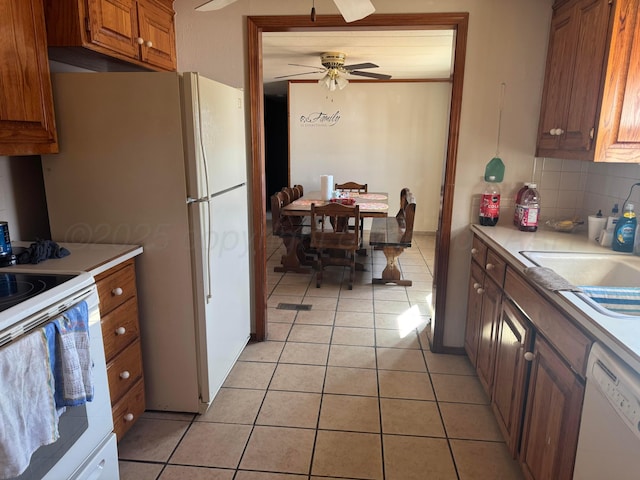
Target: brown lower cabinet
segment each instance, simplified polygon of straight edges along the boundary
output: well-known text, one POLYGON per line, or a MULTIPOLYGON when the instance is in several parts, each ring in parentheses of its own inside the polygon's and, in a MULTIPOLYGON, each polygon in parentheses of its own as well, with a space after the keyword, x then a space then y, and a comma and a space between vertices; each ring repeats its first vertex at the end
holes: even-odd
POLYGON ((511 454, 516 458, 522 429, 524 399, 526 391, 526 382, 529 369, 529 363, 534 356, 531 352, 533 340, 533 330, 529 322, 510 299, 503 300, 498 327, 498 335, 496 344, 495 371, 492 393, 492 408, 511 454))
MULTIPOLYGON (((510 452, 520 463, 527 480, 571 480, 573 471, 583 399, 587 357, 592 340, 532 286, 514 269, 507 265, 502 286, 495 281, 495 272, 501 270, 499 255, 487 246, 486 251, 486 266, 494 266, 483 272, 479 266, 481 259, 473 257, 469 290, 469 302, 465 348, 484 388, 490 399, 491 406, 510 452)), ((475 238, 474 245, 481 239, 475 238)))
POLYGON ((584 391, 584 385, 542 336, 538 336, 535 341, 534 356, 531 369, 520 455, 520 462, 527 479, 572 480, 584 391))
POLYGON ((114 430, 119 441, 145 410, 145 401, 143 368, 140 341, 136 281, 134 260, 130 259, 96 276, 96 281, 100 302, 101 324, 107 364, 107 374, 110 392, 114 430))

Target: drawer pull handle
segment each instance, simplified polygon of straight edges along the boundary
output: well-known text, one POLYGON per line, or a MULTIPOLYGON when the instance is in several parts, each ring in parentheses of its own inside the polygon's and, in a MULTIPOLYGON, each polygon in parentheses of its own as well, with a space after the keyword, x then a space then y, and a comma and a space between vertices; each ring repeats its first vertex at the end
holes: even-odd
POLYGON ((477 288, 477 290, 476 290, 479 295, 483 294, 485 290, 482 288, 477 288))
POLYGON ((529 362, 534 360, 535 356, 534 353, 530 352, 526 352, 524 355, 524 359, 529 362))
POLYGON ((148 40, 146 41, 145 42, 145 46, 149 48, 151 48, 153 45, 152 41, 148 40))
POLYGON ((111 292, 113 296, 119 296, 123 294, 123 292, 122 288, 118 287, 114 288, 111 292))
POLYGON ((125 370, 126 371, 121 372, 119 376, 120 376, 121 379, 126 379, 130 378, 130 372, 125 370))
POLYGON ((124 327, 118 327, 115 331, 116 334, 119 335, 124 335, 126 332, 126 328, 124 327))
POLYGON ((123 416, 125 417, 123 417, 126 422, 130 422, 134 419, 134 415, 132 413, 128 413, 123 416))
POLYGON ((495 265, 490 263, 489 262, 486 266, 486 270, 491 270, 495 268, 495 265))
POLYGON ((136 42, 140 45, 144 44, 144 39, 141 37, 137 37, 136 40, 136 42))
POLYGON ((473 288, 475 289, 479 289, 482 285, 480 283, 476 282, 473 284, 473 288))
POLYGON ((471 251, 472 254, 475 255, 479 252, 478 251, 476 248, 472 248, 471 251))

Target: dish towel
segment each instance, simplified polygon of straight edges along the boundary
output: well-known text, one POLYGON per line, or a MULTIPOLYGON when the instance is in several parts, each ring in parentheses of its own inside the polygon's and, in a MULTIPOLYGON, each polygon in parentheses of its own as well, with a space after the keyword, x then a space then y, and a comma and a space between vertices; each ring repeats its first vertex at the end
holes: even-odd
POLYGON ((538 284, 549 290, 556 291, 569 291, 580 292, 581 290, 556 273, 554 270, 546 267, 529 267, 524 269, 524 272, 527 277, 538 284))
POLYGON ((39 239, 33 243, 24 251, 17 255, 17 264, 36 264, 48 259, 57 258, 61 258, 69 255, 70 251, 51 240, 45 240, 39 239))
POLYGON ((22 474, 29 465, 32 454, 41 446, 51 444, 59 438, 58 419, 54 402, 53 382, 44 331, 41 327, 0 349, 0 479, 11 478, 22 474))
POLYGON ((58 409, 68 407, 82 405, 93 400, 92 363, 91 359, 88 324, 88 304, 83 301, 66 311, 62 315, 45 326, 50 362, 55 384, 55 404, 58 409))
POLYGON ((609 310, 627 315, 640 316, 640 288, 636 287, 587 286, 581 286, 582 291, 603 307, 609 310))

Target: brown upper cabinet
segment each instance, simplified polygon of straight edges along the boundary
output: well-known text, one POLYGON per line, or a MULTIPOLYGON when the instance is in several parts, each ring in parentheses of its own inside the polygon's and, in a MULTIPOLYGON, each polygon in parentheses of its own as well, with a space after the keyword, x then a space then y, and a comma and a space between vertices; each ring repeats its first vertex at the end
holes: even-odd
POLYGON ((173 0, 45 0, 45 10, 50 58, 97 70, 113 69, 104 65, 109 65, 109 59, 114 59, 146 69, 168 71, 176 71, 175 30, 173 0))
POLYGON ((640 94, 640 23, 637 0, 563 0, 556 2, 552 19, 537 143, 536 156, 584 160, 600 162, 640 162, 640 107, 635 100, 640 94))
POLYGON ((58 152, 46 42, 46 35, 42 0, 0 0, 0 30, 2 37, 0 44, 0 82, 2 86, 0 90, 0 155, 26 155, 58 152))

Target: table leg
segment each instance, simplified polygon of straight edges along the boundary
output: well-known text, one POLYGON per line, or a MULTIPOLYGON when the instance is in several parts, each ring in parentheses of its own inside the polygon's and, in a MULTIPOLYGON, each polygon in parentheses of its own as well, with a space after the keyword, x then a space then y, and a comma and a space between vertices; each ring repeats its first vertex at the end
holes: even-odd
POLYGON ((375 284, 382 284, 393 283, 402 286, 412 286, 412 280, 401 279, 401 273, 397 266, 397 259, 404 250, 404 247, 383 247, 382 249, 388 262, 382 273, 381 278, 375 278, 371 281, 375 284))
POLYGON ((281 266, 274 267, 275 272, 311 273, 312 271, 313 262, 307 259, 307 257, 304 251, 303 240, 301 237, 293 235, 281 237, 286 248, 286 254, 281 257, 281 266))

